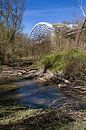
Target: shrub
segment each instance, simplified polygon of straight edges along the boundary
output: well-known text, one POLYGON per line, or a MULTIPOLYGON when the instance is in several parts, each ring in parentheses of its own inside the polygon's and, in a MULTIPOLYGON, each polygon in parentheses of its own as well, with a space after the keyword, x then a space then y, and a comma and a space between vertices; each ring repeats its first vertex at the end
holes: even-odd
POLYGON ((64 66, 63 59, 63 57, 61 53, 57 53, 55 54, 45 55, 42 59, 42 64, 44 65, 44 69, 46 72, 47 69, 51 69, 53 71, 57 72, 61 70, 63 70, 64 66))
POLYGON ((70 79, 73 78, 76 80, 76 79, 80 80, 84 79, 85 81, 86 69, 86 51, 81 51, 71 50, 73 51, 69 51, 64 57, 65 57, 64 60, 66 64, 65 65, 65 77, 70 79))
POLYGON ((69 50, 71 51, 64 52, 53 54, 47 55, 43 57, 41 61, 44 66, 44 71, 45 73, 47 69, 49 69, 55 72, 59 72, 60 71, 64 72, 64 77, 67 79, 82 80, 84 80, 85 82, 86 78, 85 80, 86 76, 86 52, 85 50, 81 51, 77 50, 69 50))

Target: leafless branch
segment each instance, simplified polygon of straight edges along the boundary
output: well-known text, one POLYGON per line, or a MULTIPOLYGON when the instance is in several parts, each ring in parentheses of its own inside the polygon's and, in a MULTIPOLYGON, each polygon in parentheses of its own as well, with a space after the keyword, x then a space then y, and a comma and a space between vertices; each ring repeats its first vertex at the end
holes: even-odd
POLYGON ((85 25, 86 21, 86 14, 83 8, 82 1, 83 0, 78 0, 79 6, 81 10, 84 17, 83 23, 82 24, 78 31, 76 38, 76 46, 78 47, 79 42, 80 38, 80 36, 85 25))

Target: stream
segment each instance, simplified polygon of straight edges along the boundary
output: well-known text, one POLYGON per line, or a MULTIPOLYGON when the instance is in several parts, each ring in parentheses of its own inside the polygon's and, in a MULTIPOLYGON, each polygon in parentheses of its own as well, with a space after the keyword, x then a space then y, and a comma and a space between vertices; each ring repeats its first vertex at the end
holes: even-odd
MULTIPOLYGON (((14 85, 14 86, 15 89, 8 91, 2 92, 0 95, 0 104, 9 104, 9 105, 15 102, 22 105, 26 107, 33 108, 37 108, 35 109, 42 108, 50 108, 48 107, 54 108, 58 108, 67 104, 71 105, 71 104, 84 108, 86 108, 86 103, 83 103, 79 101, 72 97, 68 96, 63 92, 65 91, 60 90, 57 86, 53 85, 45 86, 47 85, 38 84, 31 81, 27 81, 29 80, 25 81, 17 82, 15 83, 5 84, 5 87, 9 88, 9 87, 14 85), (15 87, 16 85, 17 87, 16 89, 15 87)), ((3 88, 4 88, 3 84, 2 87, 3 88)), ((0 87, 1 89, 1 84, 0 87)))

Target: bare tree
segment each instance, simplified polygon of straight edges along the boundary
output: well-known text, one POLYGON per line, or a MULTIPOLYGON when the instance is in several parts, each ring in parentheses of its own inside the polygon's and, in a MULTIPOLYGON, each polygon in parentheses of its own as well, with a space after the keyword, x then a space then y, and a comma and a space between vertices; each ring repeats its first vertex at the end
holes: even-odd
POLYGON ((78 31, 76 39, 76 46, 78 47, 80 36, 84 27, 85 27, 86 21, 86 13, 83 6, 82 0, 78 0, 79 6, 84 18, 83 22, 81 26, 78 31))
POLYGON ((6 58, 3 57, 3 59, 5 59, 7 58, 8 60, 7 55, 11 55, 11 52, 12 54, 14 47, 13 47, 14 45, 13 44, 15 40, 15 36, 17 32, 18 32, 21 27, 22 20, 24 11, 24 2, 26 1, 22 0, 0 0, 0 53, 6 57, 6 58))
POLYGON ((0 0, 0 23, 3 24, 8 33, 9 41, 9 42, 13 42, 12 41, 14 38, 15 34, 20 28, 22 20, 22 18, 24 11, 24 0, 0 0))

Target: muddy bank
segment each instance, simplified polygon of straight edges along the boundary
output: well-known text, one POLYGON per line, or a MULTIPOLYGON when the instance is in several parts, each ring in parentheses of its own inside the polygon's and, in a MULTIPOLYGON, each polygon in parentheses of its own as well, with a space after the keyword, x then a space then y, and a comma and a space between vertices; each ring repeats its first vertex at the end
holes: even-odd
POLYGON ((33 79, 36 75, 36 74, 38 71, 38 69, 29 68, 31 67, 29 66, 21 66, 23 67, 19 66, 21 67, 15 66, 17 67, 11 67, 4 65, 5 66, 1 66, 0 77, 0 83, 2 84, 6 82, 11 82, 18 81, 24 79, 33 79))

